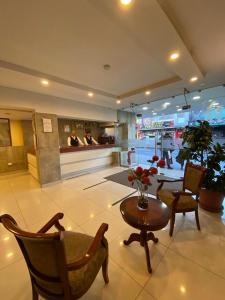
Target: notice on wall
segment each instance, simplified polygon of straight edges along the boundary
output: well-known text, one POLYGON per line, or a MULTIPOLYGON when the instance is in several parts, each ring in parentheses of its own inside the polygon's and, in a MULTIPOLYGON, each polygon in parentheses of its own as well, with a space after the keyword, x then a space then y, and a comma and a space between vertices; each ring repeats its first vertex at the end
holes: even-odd
POLYGON ((52 121, 51 119, 43 118, 42 117, 43 123, 43 130, 44 132, 49 133, 53 132, 52 125, 52 121))

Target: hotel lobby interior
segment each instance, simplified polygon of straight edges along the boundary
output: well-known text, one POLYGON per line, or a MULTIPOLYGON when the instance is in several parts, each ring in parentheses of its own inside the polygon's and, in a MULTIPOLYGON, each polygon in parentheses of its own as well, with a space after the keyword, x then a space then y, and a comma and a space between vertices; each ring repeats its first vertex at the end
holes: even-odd
POLYGON ((59 1, 11 0, 0 0, 0 34, 1 38, 0 57, 0 300, 63 300, 76 299, 99 300, 225 300, 225 59, 225 0, 70 0, 59 1))

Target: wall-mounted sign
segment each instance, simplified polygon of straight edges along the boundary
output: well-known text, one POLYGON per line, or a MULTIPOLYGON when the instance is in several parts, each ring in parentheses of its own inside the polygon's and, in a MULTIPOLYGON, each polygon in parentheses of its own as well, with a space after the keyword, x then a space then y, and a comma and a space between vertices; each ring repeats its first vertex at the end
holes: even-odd
POLYGON ((53 132, 52 125, 52 121, 51 119, 43 118, 42 117, 43 125, 43 130, 45 133, 49 133, 53 132))
POLYGON ((174 120, 164 120, 154 121, 149 118, 143 118, 143 124, 142 129, 157 129, 170 128, 174 128, 174 120))

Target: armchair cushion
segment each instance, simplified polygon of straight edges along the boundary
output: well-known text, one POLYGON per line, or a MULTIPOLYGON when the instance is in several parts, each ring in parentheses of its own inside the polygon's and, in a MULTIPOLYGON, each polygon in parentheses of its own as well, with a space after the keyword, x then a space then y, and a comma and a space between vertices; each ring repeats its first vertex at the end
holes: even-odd
MULTIPOLYGON (((198 204, 196 200, 191 196, 187 195, 181 195, 178 201, 176 208, 176 210, 186 210, 191 209, 195 210, 197 208, 198 204)), ((175 193, 175 190, 169 189, 162 189, 158 191, 158 195, 159 199, 163 202, 169 207, 171 207, 173 202, 175 198, 173 194, 174 191, 175 193)))
MULTIPOLYGON (((107 255, 108 249, 107 239, 103 239, 103 243, 97 251, 91 260, 83 267, 77 270, 69 271, 69 281, 73 296, 79 295, 88 290, 94 280, 102 265, 107 255)), ((94 238, 90 236, 84 234, 65 231, 64 234, 64 244, 66 259, 66 263, 71 263, 82 258, 86 253, 90 246, 94 238)))

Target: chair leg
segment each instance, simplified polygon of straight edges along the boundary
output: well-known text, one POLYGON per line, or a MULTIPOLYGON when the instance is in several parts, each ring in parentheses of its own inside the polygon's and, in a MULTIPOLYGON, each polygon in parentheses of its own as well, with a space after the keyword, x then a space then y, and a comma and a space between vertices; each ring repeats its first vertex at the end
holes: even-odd
POLYGON ((108 270, 108 255, 105 259, 105 261, 103 263, 102 268, 102 272, 104 280, 106 284, 109 283, 108 270))
POLYGON ((195 215, 197 227, 200 232, 201 229, 199 219, 198 210, 199 209, 195 210, 195 215))
POLYGON ((185 212, 183 212, 183 216, 185 216, 185 212))
POLYGON ((170 222, 170 230, 169 234, 172 238, 174 228, 175 220, 175 212, 172 212, 172 214, 170 222))

